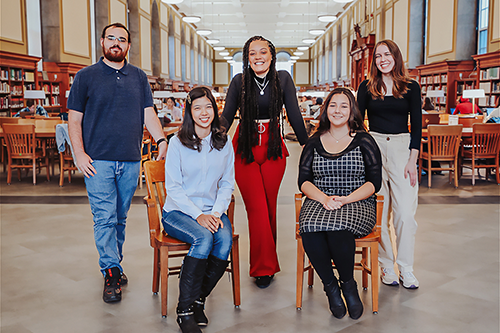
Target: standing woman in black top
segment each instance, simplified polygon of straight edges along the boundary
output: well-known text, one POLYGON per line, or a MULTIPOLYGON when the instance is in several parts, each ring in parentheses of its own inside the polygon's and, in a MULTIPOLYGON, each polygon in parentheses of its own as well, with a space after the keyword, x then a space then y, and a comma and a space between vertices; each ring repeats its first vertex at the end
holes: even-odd
POLYGON ((379 254, 379 260, 382 270, 381 277, 383 284, 398 286, 398 278, 394 269, 394 263, 398 264, 399 274, 399 279, 405 288, 417 289, 420 284, 413 274, 415 234, 417 227, 415 216, 418 203, 417 162, 420 147, 422 114, 421 107, 421 93, 419 84, 415 81, 411 80, 405 67, 401 53, 396 43, 390 40, 383 40, 376 44, 370 70, 369 79, 362 82, 358 88, 357 101, 363 118, 367 110, 370 132, 377 142, 381 151, 383 168, 382 177, 382 187, 379 193, 384 196, 385 201, 382 217, 382 235, 379 254), (389 221, 392 213, 398 255, 394 257, 390 234, 389 221), (411 124, 411 134, 408 129, 408 116, 411 124))
POLYGON ((285 171, 288 152, 281 136, 280 121, 283 104, 285 105, 288 119, 301 145, 305 144, 307 137, 305 126, 298 105, 295 86, 289 72, 276 70, 276 50, 271 42, 260 36, 254 36, 245 43, 243 51, 243 72, 232 79, 226 97, 226 102, 222 116, 228 121, 229 129, 239 108, 240 120, 233 141, 235 152, 235 178, 244 201, 248 217, 250 244, 250 276, 255 277, 257 286, 264 288, 269 285, 276 272, 280 271, 276 250, 276 215, 277 197, 282 178, 285 171))

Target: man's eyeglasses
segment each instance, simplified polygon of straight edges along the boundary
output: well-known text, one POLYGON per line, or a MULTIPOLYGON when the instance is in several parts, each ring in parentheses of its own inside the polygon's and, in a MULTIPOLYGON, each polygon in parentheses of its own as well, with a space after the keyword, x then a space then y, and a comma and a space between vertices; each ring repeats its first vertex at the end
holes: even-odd
POLYGON ((117 40, 122 43, 128 42, 126 41, 128 40, 124 37, 117 37, 113 35, 109 35, 105 37, 110 41, 114 41, 117 40))

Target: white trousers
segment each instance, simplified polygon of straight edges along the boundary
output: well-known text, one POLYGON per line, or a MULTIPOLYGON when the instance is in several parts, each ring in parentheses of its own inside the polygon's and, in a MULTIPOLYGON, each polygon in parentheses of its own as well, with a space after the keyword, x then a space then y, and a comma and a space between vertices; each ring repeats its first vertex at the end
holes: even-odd
POLYGON ((405 180, 404 173, 404 169, 408 161, 410 153, 409 146, 410 138, 410 134, 406 133, 400 134, 383 134, 371 132, 380 149, 382 157, 382 184, 379 194, 384 196, 384 203, 382 215, 381 240, 379 248, 379 261, 382 268, 393 268, 395 262, 401 272, 413 272, 415 236, 417 228, 417 223, 415 219, 415 215, 418 204, 418 182, 413 188, 410 184, 410 180, 409 175, 405 180), (392 231, 390 227, 391 215, 395 233, 396 253, 395 257, 391 239, 391 235, 392 231))

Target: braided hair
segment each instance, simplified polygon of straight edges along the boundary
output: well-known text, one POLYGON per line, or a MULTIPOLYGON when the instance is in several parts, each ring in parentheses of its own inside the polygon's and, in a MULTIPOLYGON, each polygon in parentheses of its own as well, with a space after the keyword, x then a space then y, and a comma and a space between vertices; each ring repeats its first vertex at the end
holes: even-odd
POLYGON ((243 49, 243 61, 242 84, 240 115, 240 126, 237 151, 247 163, 254 162, 254 157, 252 151, 252 147, 258 144, 258 126, 255 120, 258 120, 259 110, 254 81, 255 75, 249 63, 249 54, 250 44, 254 41, 265 41, 269 48, 272 58, 267 78, 271 88, 269 112, 270 119, 269 128, 269 142, 267 155, 268 159, 272 158, 277 159, 282 157, 282 151, 281 138, 279 128, 279 120, 283 104, 282 92, 280 82, 276 68, 276 50, 273 44, 268 40, 261 36, 254 36, 247 40, 243 49))

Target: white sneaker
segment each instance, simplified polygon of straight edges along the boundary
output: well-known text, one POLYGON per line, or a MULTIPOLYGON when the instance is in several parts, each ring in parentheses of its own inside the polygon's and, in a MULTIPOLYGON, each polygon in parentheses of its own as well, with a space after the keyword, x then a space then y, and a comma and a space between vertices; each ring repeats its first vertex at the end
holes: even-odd
POLYGON ((398 278, 393 268, 382 268, 381 273, 381 279, 382 283, 387 284, 385 285, 395 286, 399 285, 398 280, 398 278))
POLYGON ((412 272, 403 272, 405 273, 400 273, 399 278, 403 286, 408 289, 417 289, 419 286, 419 282, 412 272))

